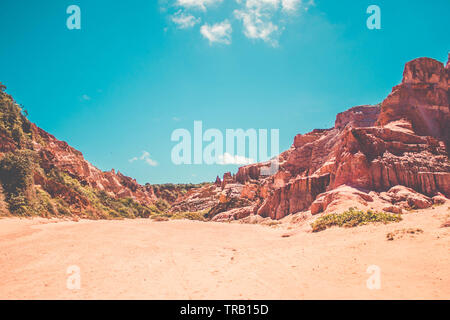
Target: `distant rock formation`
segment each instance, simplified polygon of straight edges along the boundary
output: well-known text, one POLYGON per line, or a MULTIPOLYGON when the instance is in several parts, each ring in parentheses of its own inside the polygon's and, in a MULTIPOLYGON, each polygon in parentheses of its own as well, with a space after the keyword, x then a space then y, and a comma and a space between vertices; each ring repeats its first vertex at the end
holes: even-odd
MULTIPOLYGON (((239 209, 218 204, 223 210, 214 210, 220 219, 254 214, 278 220, 290 214, 309 210, 314 214, 333 209, 337 203, 360 204, 365 205, 377 201, 385 206, 386 211, 399 212, 402 208, 432 206, 432 197, 450 197, 450 164, 449 159, 450 117, 448 84, 450 71, 448 62, 446 68, 441 62, 428 58, 419 58, 406 64, 402 83, 393 88, 392 92, 380 105, 355 107, 337 115, 334 128, 313 131, 303 135, 297 135, 291 148, 279 156, 280 168, 276 174, 268 177, 260 175, 261 168, 268 163, 260 163, 241 167, 234 178, 230 173, 225 174, 218 192, 232 194, 230 188, 235 190, 233 197, 227 196, 225 202, 236 198, 249 200, 239 209), (399 188, 406 188, 403 194, 409 194, 403 198, 395 196, 399 188)), ((180 202, 190 202, 188 197, 180 202)))

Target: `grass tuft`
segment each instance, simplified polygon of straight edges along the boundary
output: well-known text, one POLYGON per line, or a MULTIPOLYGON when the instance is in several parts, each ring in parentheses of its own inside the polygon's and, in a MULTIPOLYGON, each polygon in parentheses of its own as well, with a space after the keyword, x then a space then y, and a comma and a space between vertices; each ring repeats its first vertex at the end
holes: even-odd
POLYGON ((354 208, 349 208, 348 210, 340 214, 328 214, 318 218, 316 221, 311 224, 313 232, 319 232, 331 227, 336 226, 347 228, 350 228, 358 226, 365 225, 369 223, 376 223, 378 222, 383 223, 398 222, 402 220, 401 216, 398 214, 393 214, 382 212, 376 212, 369 210, 365 212, 354 208))

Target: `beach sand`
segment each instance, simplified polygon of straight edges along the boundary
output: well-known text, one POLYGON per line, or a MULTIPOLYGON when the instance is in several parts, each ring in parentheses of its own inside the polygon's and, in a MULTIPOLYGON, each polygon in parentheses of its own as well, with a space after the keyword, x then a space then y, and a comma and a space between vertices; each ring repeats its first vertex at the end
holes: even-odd
POLYGON ((78 222, 61 220, 5 218, 0 219, 0 299, 450 299, 450 228, 440 227, 449 217, 450 209, 445 205, 436 208, 405 214, 403 222, 384 225, 368 225, 350 229, 334 228, 318 233, 308 232, 296 225, 267 226, 232 223, 181 221, 156 222, 151 220, 92 221, 82 220, 78 222), (67 282, 70 275, 66 272, 72 265, 80 268, 80 289, 68 289, 67 282), (371 265, 379 269, 381 288, 369 289, 366 283, 373 274, 366 272, 371 265), (386 239, 389 232, 394 232, 394 240, 386 239), (407 233, 412 228, 415 233, 407 233))

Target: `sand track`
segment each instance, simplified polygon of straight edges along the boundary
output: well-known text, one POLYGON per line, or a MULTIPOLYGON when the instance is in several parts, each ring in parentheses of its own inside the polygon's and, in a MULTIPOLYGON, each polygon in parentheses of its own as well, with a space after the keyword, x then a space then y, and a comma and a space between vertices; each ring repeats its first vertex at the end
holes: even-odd
POLYGON ((100 221, 67 221, 7 218, 0 219, 0 299, 450 299, 450 228, 440 228, 450 212, 446 205, 437 208, 406 215, 401 223, 386 225, 372 225, 349 229, 335 228, 318 233, 295 232, 291 237, 284 238, 286 227, 273 228, 259 225, 208 223, 185 221, 155 222, 148 220, 100 221), (79 266, 81 271, 81 290, 70 290, 66 288, 67 268, 72 265, 79 266), (381 290, 369 290, 365 284, 370 275, 366 271, 371 264, 381 267, 381 290), (410 234, 402 232, 409 228, 420 228, 424 233, 410 234), (397 235, 393 241, 388 241, 385 235, 395 231, 397 235))

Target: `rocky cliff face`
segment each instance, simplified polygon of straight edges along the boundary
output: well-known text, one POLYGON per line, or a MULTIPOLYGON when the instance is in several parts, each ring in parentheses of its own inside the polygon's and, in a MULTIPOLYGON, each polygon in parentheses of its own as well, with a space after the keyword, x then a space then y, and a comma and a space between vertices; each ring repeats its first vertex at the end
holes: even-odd
POLYGON ((136 180, 126 176, 114 170, 103 172, 85 160, 81 152, 69 146, 66 142, 57 140, 56 138, 33 124, 31 124, 32 138, 32 148, 39 156, 41 166, 46 172, 56 168, 63 171, 73 178, 77 179, 82 185, 91 187, 97 190, 104 191, 112 196, 120 198, 131 198, 141 203, 148 204, 152 204, 156 199, 152 188, 143 186, 137 183, 136 180))
POLYGON ((5 198, 11 212, 15 214, 28 215, 46 215, 71 214, 87 217, 93 217, 97 218, 147 216, 156 209, 153 205, 157 200, 152 187, 139 185, 135 180, 115 171, 103 172, 84 159, 82 153, 29 122, 11 96, 4 92, 6 87, 2 86, 0 92, 0 181, 3 187, 4 194, 0 202, 5 198), (19 177, 23 178, 22 184, 19 177))
POLYGON ((406 119, 411 123, 414 133, 421 136, 431 136, 443 141, 448 145, 450 142, 450 130, 448 125, 450 121, 449 103, 450 99, 448 90, 450 69, 448 63, 445 68, 442 63, 432 59, 424 58, 419 58, 406 64, 403 76, 403 80, 401 84, 393 88, 392 93, 383 101, 381 113, 379 118, 377 124, 382 126, 396 120, 406 119))
POLYGON ((86 161, 81 153, 28 121, 12 98, 4 92, 5 87, 0 84, 0 214, 6 207, 15 214, 68 215, 99 218, 122 217, 146 217, 169 210, 173 212, 204 212, 208 218, 218 222, 244 218, 250 215, 280 219, 290 214, 305 211, 314 214, 336 210, 340 205, 374 207, 393 212, 399 212, 406 208, 423 208, 442 201, 450 196, 450 173, 449 150, 450 140, 449 77, 450 67, 432 59, 420 58, 406 64, 402 81, 380 105, 355 107, 337 115, 334 127, 297 135, 290 149, 279 155, 279 171, 271 176, 261 176, 261 169, 270 164, 262 163, 241 167, 235 175, 227 172, 222 179, 218 178, 214 184, 178 186, 174 185, 144 186, 114 170, 103 172, 86 161))
MULTIPOLYGON (((399 212, 401 207, 431 205, 433 196, 450 197, 450 168, 449 155, 450 119, 448 83, 450 70, 448 62, 446 67, 440 62, 427 58, 420 58, 406 64, 402 83, 394 88, 392 92, 380 105, 355 107, 337 115, 335 125, 332 129, 318 130, 302 135, 297 135, 291 148, 279 156, 280 169, 275 175, 266 178, 260 175, 260 168, 269 164, 257 164, 240 167, 235 177, 228 173, 221 182, 220 206, 225 209, 217 213, 221 218, 232 219, 229 214, 255 213, 261 216, 279 219, 289 214, 310 210, 314 214, 333 209, 333 204, 347 201, 351 204, 368 204, 378 200, 386 209, 399 212), (240 211, 232 207, 233 212, 222 204, 237 199, 245 199, 249 201, 240 211), (408 202, 395 196, 398 185, 407 187, 405 193, 410 193, 408 202), (229 192, 230 186, 235 192, 229 192)), ((188 203, 190 199, 183 199, 184 203, 188 203)))

